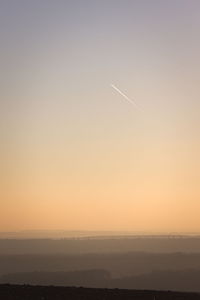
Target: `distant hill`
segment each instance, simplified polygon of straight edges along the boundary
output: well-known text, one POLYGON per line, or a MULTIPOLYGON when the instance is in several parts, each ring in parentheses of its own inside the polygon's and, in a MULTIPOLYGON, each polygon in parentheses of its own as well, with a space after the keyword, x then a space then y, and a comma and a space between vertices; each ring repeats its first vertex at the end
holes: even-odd
POLYGON ((153 232, 155 233, 140 231, 113 231, 103 230, 99 231, 91 230, 22 230, 20 231, 14 231, 6 232, 0 231, 0 239, 53 239, 84 238, 100 238, 104 239, 109 238, 123 238, 125 237, 130 238, 134 237, 145 238, 195 238, 200 237, 200 232, 192 233, 169 233, 153 232))
POLYGON ((0 276, 5 274, 12 273, 40 271, 49 272, 55 271, 64 272, 68 272, 72 270, 80 270, 103 269, 108 271, 114 277, 127 277, 140 275, 154 271, 171 270, 177 270, 200 269, 200 254, 193 253, 189 254, 183 253, 143 253, 131 252, 129 253, 109 253, 81 254, 67 255, 63 254, 33 255, 0 255, 0 276))
POLYGON ((125 289, 158 290, 166 290, 188 292, 200 292, 200 270, 167 271, 158 271, 138 276, 116 278, 112 278, 108 272, 104 270, 86 270, 84 271, 62 272, 41 272, 19 273, 5 275, 0 277, 0 283, 20 284, 43 285, 68 286, 102 288, 120 288, 125 289))
MULTIPOLYGON (((45 239, 50 238, 54 239, 69 238, 73 238, 92 237, 110 237, 123 236, 148 235, 150 234, 146 232, 126 231, 109 231, 103 230, 105 231, 84 230, 22 230, 24 231, 2 232, 0 230, 0 238, 7 239, 45 239)), ((156 233, 154 235, 156 236, 160 233, 156 233)))
POLYGON ((154 289, 158 290, 185 291, 190 292, 188 291, 193 291, 200 292, 200 270, 190 270, 174 271, 168 270, 170 271, 157 271, 142 275, 138 276, 126 277, 112 280, 111 287, 123 288, 128 289, 154 289))
POLYGON ((92 237, 105 236, 128 235, 133 234, 134 233, 125 232, 105 231, 99 231, 69 230, 23 230, 25 231, 7 232, 0 232, 0 239, 52 239, 73 238, 92 237))
POLYGON ((20 286, 14 285, 0 285, 0 299, 5 300, 48 300, 88 300, 200 300, 200 294, 194 293, 186 293, 163 291, 145 291, 131 290, 109 289, 91 289, 85 288, 63 287, 54 287, 30 286, 24 285, 20 286))
POLYGON ((165 253, 179 252, 192 253, 200 253, 200 237, 176 236, 120 236, 104 237, 100 236, 98 237, 85 237, 61 239, 0 239, 0 254, 70 254, 99 253, 109 253, 130 252, 135 251, 139 252, 146 251, 144 252, 165 253))
POLYGON ((76 271, 66 272, 24 272, 4 275, 0 277, 0 283, 22 284, 43 285, 71 286, 97 287, 105 287, 106 283, 110 281, 110 272, 103 270, 96 270, 91 270, 76 271))

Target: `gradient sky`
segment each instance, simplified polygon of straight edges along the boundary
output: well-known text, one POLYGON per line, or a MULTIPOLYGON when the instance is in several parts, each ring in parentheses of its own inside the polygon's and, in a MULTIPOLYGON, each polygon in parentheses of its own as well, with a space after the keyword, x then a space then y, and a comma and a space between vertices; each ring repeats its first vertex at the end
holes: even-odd
POLYGON ((158 232, 175 231, 200 231, 200 115, 200 0, 29 0, 0 0, 0 33, 1 43, 0 58, 1 68, 0 83, 0 165, 0 231, 32 229, 57 229, 154 231, 158 232), (118 93, 110 87, 111 82, 144 108, 142 112, 129 103, 118 93))

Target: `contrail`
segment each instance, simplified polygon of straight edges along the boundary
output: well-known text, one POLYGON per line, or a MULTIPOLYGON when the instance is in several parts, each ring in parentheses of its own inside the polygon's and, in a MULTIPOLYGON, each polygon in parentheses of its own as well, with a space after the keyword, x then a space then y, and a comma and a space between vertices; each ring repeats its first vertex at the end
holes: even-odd
POLYGON ((111 87, 115 90, 122 96, 130 103, 135 106, 135 107, 141 111, 142 109, 138 106, 136 102, 131 99, 125 94, 117 88, 114 84, 110 84, 111 87))

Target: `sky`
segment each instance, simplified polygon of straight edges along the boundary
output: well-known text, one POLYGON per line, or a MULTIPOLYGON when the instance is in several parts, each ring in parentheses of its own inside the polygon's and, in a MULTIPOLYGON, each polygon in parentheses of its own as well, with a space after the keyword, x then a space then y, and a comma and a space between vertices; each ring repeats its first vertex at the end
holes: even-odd
POLYGON ((0 38, 1 42, 0 59, 1 68, 0 85, 0 231, 32 230, 39 229, 142 231, 151 232, 200 232, 199 212, 200 208, 200 99, 200 59, 200 0, 194 0, 51 0, 0 0, 0 38), (134 106, 112 87, 111 83, 139 105, 134 106))

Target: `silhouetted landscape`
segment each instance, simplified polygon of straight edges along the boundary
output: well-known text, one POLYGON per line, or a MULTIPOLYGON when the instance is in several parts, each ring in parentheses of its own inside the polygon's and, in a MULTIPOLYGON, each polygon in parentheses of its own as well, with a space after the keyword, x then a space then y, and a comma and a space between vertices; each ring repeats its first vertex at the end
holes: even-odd
POLYGON ((172 290, 170 291, 200 292, 200 270, 165 271, 157 271, 137 276, 133 276, 117 278, 112 278, 109 272, 104 270, 87 270, 83 271, 59 272, 31 272, 7 274, 0 277, 0 284, 10 283, 11 284, 47 285, 62 286, 89 287, 97 288, 110 288, 152 290, 172 290))
POLYGON ((102 288, 143 289, 185 291, 193 291, 200 292, 200 253, 198 249, 200 242, 200 238, 186 236, 182 237, 172 236, 153 237, 139 236, 135 237, 79 238, 61 239, 63 240, 42 239, 0 239, 0 283, 42 285, 68 286, 102 288), (184 252, 178 252, 176 251, 184 248, 184 252))
POLYGON ((23 285, 19 286, 15 285, 0 285, 0 299, 9 300, 29 299, 32 300, 68 300, 66 299, 75 300, 103 300, 151 300, 200 300, 200 294, 196 293, 185 293, 165 291, 130 290, 114 289, 95 289, 68 287, 55 287, 33 286, 23 285))

